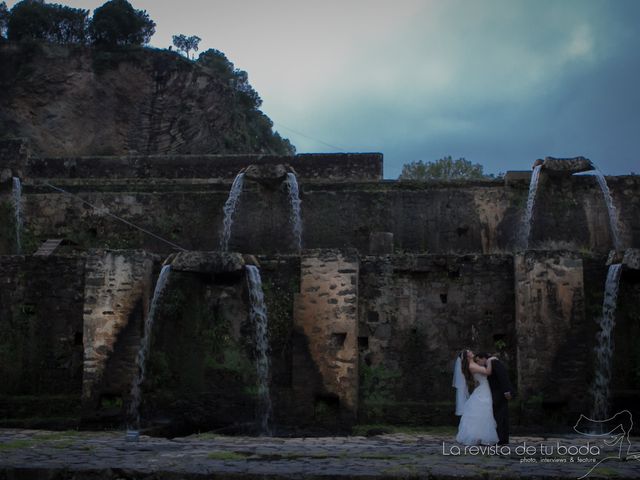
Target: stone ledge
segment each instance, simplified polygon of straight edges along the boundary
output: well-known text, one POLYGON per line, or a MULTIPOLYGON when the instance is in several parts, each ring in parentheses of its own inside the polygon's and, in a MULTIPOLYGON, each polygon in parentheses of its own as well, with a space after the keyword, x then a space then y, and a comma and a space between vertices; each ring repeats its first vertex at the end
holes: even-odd
MULTIPOLYGON (((564 158, 546 157, 541 163, 544 170, 561 173, 571 174, 594 170, 594 166, 590 160, 582 156, 579 156, 571 158, 564 158)), ((541 161, 537 160, 536 163, 541 161)))
MULTIPOLYGON (((33 157, 21 160, 22 168, 13 168, 14 173, 26 178, 161 178, 169 179, 190 178, 210 178, 233 179, 239 171, 251 165, 261 166, 287 164, 293 168, 300 179, 307 181, 323 180, 342 181, 348 180, 381 181, 383 176, 383 157, 381 153, 342 153, 338 154, 300 154, 293 156, 261 155, 178 155, 62 157, 40 158, 33 157)), ((14 152, 6 154, 8 163, 16 163, 14 152)))
POLYGON ((245 262, 243 256, 238 253, 233 253, 214 251, 208 252, 198 251, 192 252, 181 252, 176 255, 171 262, 172 270, 184 272, 213 273, 236 273, 244 270, 245 262))

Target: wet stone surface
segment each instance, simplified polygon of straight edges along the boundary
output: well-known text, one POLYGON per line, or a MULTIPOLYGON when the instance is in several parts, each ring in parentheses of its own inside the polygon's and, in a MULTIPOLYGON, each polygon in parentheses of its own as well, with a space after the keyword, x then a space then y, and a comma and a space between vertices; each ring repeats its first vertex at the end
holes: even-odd
MULTIPOLYGON (((619 448, 602 449, 600 455, 564 453, 558 446, 570 448, 585 447, 589 441, 593 453, 594 439, 580 436, 548 437, 513 437, 511 444, 500 452, 475 452, 455 443, 450 435, 392 434, 367 437, 282 438, 260 437, 229 437, 204 434, 170 440, 141 436, 139 442, 126 442, 124 432, 59 432, 2 429, 0 433, 0 480, 18 479, 141 479, 242 478, 357 478, 361 479, 408 478, 440 479, 461 478, 493 479, 510 478, 640 478, 640 456, 634 457, 624 450, 625 462, 611 457, 596 465, 603 457, 618 456, 619 448)), ((640 438, 632 439, 630 452, 640 452, 640 438)))

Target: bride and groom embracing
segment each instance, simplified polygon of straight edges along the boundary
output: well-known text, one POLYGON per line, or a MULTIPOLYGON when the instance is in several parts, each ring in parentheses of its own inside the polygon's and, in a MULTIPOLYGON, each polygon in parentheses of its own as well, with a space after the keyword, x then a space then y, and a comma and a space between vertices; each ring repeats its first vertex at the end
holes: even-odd
POLYGON ((457 357, 454 369, 453 386, 457 389, 456 400, 456 415, 461 416, 456 441, 465 445, 475 445, 479 444, 488 445, 504 445, 509 443, 508 401, 512 398, 513 392, 506 367, 497 357, 484 353, 474 354, 470 349, 463 349, 457 357))

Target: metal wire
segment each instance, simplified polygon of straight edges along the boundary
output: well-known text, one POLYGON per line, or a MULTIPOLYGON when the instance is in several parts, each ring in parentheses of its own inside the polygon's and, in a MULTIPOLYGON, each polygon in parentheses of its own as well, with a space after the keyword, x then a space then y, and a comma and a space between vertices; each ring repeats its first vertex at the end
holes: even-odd
POLYGON ((188 250, 145 229, 111 213, 105 209, 102 209, 85 200, 79 196, 57 187, 46 182, 42 182, 42 184, 52 189, 68 195, 97 210, 129 226, 139 230, 146 234, 151 236, 181 251, 188 251, 188 250))

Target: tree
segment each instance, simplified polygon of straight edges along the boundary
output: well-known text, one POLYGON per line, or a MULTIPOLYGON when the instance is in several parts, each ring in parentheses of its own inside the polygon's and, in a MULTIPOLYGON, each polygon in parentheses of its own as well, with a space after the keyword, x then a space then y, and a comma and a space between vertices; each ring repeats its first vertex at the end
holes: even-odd
POLYGON ((31 0, 25 0, 15 4, 10 13, 7 26, 7 35, 9 40, 18 41, 29 39, 35 39, 46 40, 50 29, 47 8, 43 1, 31 0))
POLYGON ((197 36, 190 36, 188 37, 182 34, 178 35, 173 35, 173 45, 180 51, 184 51, 187 57, 190 58, 189 53, 192 49, 194 52, 198 51, 198 46, 201 38, 197 36))
POLYGON ((155 24, 144 10, 135 10, 127 0, 111 0, 96 9, 95 10, 89 27, 91 38, 94 44, 102 46, 144 45, 148 43, 151 37, 155 32, 155 24))
POLYGON ((483 175, 483 166, 479 164, 475 164, 463 158, 453 160, 451 156, 447 156, 434 162, 415 161, 404 165, 399 180, 416 180, 420 181, 431 180, 477 179, 488 178, 492 178, 492 175, 483 175))
POLYGON ((224 53, 216 49, 209 49, 206 51, 201 53, 198 58, 197 62, 201 65, 215 72, 218 76, 230 81, 233 77, 234 71, 234 64, 230 61, 228 59, 224 53))
POLYGON ((227 81, 237 94, 237 98, 240 104, 250 109, 257 110, 262 104, 262 100, 258 94, 248 82, 248 76, 247 72, 239 69, 235 69, 234 64, 228 60, 224 53, 215 49, 210 49, 200 54, 198 59, 198 63, 207 68, 214 71, 220 78, 227 81))
POLYGON ((6 26, 8 40, 19 41, 30 39, 61 43, 85 43, 87 39, 88 10, 72 8, 57 4, 48 4, 41 0, 24 0, 14 5, 8 16, 6 26))
POLYGON ((262 104, 262 100, 259 95, 248 82, 248 73, 242 70, 236 69, 233 74, 232 85, 238 94, 239 101, 248 108, 253 109, 258 109, 262 104))
POLYGON ((0 3, 0 39, 7 39, 7 33, 9 17, 10 15, 5 1, 0 3))
POLYGON ((88 39, 89 10, 71 8, 60 5, 51 5, 54 19, 55 28, 50 37, 50 41, 54 41, 60 43, 87 43, 88 39))

